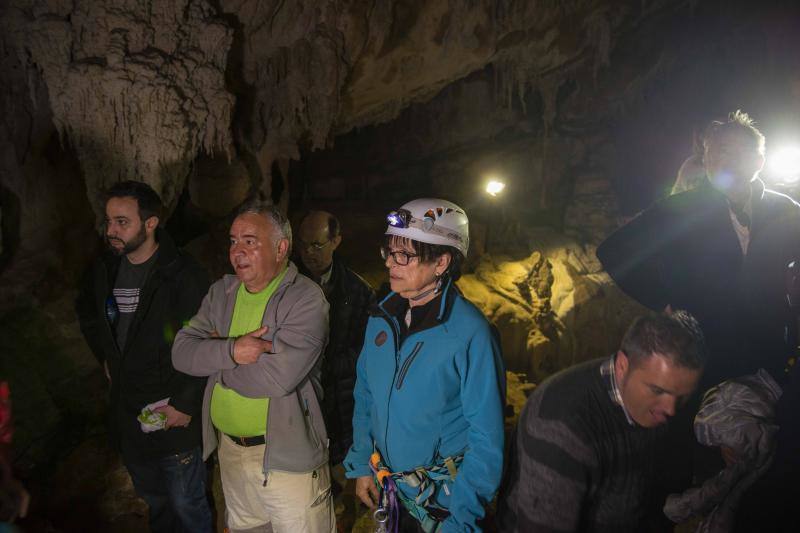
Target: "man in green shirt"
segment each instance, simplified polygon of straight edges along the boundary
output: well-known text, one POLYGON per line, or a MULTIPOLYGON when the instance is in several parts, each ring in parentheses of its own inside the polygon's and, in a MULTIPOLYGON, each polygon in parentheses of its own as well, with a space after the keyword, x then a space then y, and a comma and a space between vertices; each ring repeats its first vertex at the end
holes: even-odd
POLYGON ((204 456, 208 456, 217 446, 226 505, 227 526, 231 532, 270 530, 278 532, 334 532, 335 520, 330 493, 330 477, 328 465, 328 441, 319 404, 320 359, 328 337, 328 304, 319 286, 298 272, 294 264, 287 260, 291 249, 291 228, 284 216, 271 205, 249 203, 242 208, 231 226, 229 258, 236 276, 225 276, 211 287, 197 315, 178 333, 173 348, 173 365, 191 375, 209 376, 203 404, 204 456))

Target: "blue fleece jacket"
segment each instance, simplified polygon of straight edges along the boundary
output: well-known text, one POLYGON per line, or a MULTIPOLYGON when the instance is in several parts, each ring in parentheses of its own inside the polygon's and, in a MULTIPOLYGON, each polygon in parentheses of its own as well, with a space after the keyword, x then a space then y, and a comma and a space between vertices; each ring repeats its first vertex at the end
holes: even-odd
MULTIPOLYGON (((484 506, 493 498, 501 479, 503 459, 503 409, 505 394, 505 373, 499 345, 485 316, 449 282, 444 291, 436 320, 425 329, 413 331, 399 344, 400 328, 396 317, 386 309, 389 304, 398 302, 401 297, 392 292, 379 303, 367 326, 363 348, 358 361, 353 424, 354 442, 344 462, 348 478, 370 475, 369 458, 375 446, 380 452, 384 461, 392 471, 399 472, 437 463, 444 458, 464 452, 464 458, 454 482, 448 487, 449 494, 439 490, 437 503, 450 511, 451 515, 442 525, 441 531, 480 531, 476 521, 484 516, 484 506)), ((416 495, 416 490, 400 482, 397 486, 412 500, 416 495)))

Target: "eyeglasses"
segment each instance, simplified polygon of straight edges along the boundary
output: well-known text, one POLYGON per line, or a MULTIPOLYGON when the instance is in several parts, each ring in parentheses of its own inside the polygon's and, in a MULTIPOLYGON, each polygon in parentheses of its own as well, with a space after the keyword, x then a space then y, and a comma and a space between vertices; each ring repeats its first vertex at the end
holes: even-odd
POLYGON ((415 254, 406 252, 401 250, 395 251, 390 250, 387 246, 380 246, 381 257, 386 261, 390 255, 396 264, 400 266, 404 266, 408 265, 411 259, 419 256, 419 254, 415 254))
POLYGON ((311 243, 307 243, 298 240, 298 244, 300 249, 306 251, 318 252, 325 248, 331 241, 329 240, 322 243, 317 243, 315 242, 311 243))

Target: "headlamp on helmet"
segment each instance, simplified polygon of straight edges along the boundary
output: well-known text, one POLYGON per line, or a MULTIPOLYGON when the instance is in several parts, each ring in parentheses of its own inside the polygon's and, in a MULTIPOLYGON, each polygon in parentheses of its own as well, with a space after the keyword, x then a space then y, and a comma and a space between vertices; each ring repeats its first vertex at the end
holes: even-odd
POLYGON ((468 226, 468 219, 465 212, 455 204, 445 200, 424 198, 409 202, 387 215, 387 235, 393 235, 431 244, 452 246, 458 250, 466 257, 469 243, 468 226))

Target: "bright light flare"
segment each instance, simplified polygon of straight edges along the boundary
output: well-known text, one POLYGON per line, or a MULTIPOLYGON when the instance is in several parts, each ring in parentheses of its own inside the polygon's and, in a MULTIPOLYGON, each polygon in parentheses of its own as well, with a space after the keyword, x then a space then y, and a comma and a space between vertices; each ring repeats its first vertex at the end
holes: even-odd
POLYGON ((768 163, 770 174, 784 182, 794 183, 800 180, 800 147, 794 146, 787 146, 776 150, 773 154, 768 157, 768 163))
POLYGON ((495 180, 490 180, 486 186, 486 191, 490 196, 496 197, 499 193, 503 191, 505 187, 505 183, 495 180))

